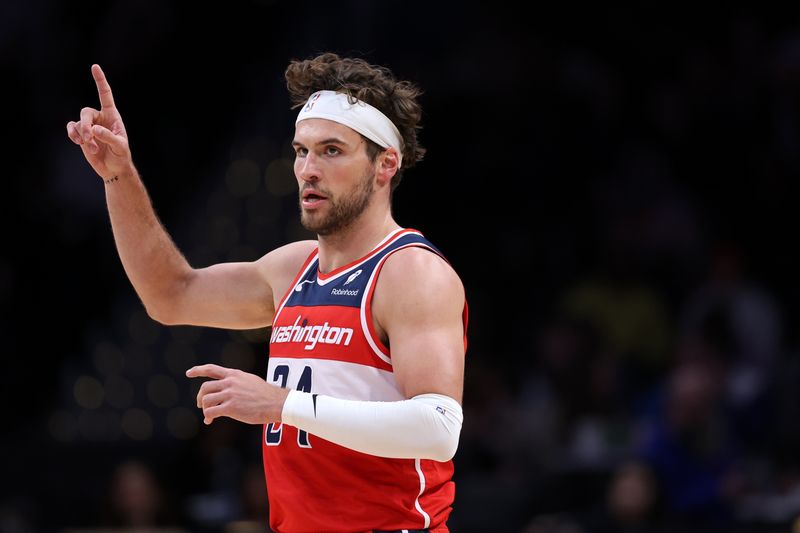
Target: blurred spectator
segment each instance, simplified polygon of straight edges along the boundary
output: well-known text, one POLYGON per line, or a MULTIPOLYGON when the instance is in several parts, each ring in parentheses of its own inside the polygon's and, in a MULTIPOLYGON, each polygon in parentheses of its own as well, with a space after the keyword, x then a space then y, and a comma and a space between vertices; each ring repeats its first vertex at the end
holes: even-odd
POLYGON ((174 508, 174 502, 169 501, 163 486, 150 466, 138 460, 128 460, 118 465, 111 478, 106 513, 102 520, 104 525, 123 529, 138 530, 157 529, 176 525, 178 521, 174 508))
POLYGON ((657 518, 658 508, 658 489, 652 471, 646 466, 633 461, 622 465, 614 474, 610 484, 606 503, 609 514, 615 527, 608 529, 617 533, 648 530, 657 518))
POLYGON ((564 514, 549 514, 535 517, 523 528, 522 533, 584 533, 585 530, 572 518, 568 515, 564 514))
POLYGON ((775 400, 773 409, 774 413, 762 413, 771 422, 763 438, 766 444, 764 450, 751 458, 753 487, 737 508, 737 518, 744 522, 780 526, 786 531, 794 521, 793 531, 800 531, 800 457, 797 452, 800 447, 800 391, 800 358, 797 353, 793 353, 783 361, 771 386, 775 400))
POLYGON ((606 349, 596 325, 586 320, 575 320, 564 317, 556 317, 543 330, 537 345, 539 366, 524 384, 519 399, 521 410, 537 414, 538 419, 547 414, 554 419, 554 437, 550 453, 540 458, 552 466, 554 456, 565 471, 574 468, 603 469, 615 462, 619 454, 627 451, 628 442, 627 429, 629 422, 623 404, 620 362, 606 349), (544 406, 549 406, 551 413, 541 412, 544 406))
POLYGON ((744 491, 739 443, 728 427, 723 408, 722 384, 725 378, 719 366, 700 360, 682 363, 674 369, 667 380, 662 403, 651 419, 637 451, 642 460, 654 471, 663 495, 665 512, 680 523, 704 524, 709 528, 722 526, 731 522, 733 505, 744 491))
POLYGON ((765 435, 770 418, 764 414, 770 412, 767 403, 774 370, 782 351, 782 317, 777 302, 765 287, 750 277, 744 249, 736 242, 720 242, 712 250, 709 269, 705 281, 687 297, 680 319, 680 341, 683 346, 704 344, 726 368, 725 397, 740 437, 752 445, 762 444, 756 440, 765 435))
POLYGON ((526 411, 523 404, 518 403, 508 383, 509 379, 500 370, 498 365, 476 358, 466 367, 464 414, 465 420, 460 439, 459 449, 455 459, 461 472, 456 479, 457 500, 448 523, 451 530, 463 533, 479 533, 493 529, 508 530, 518 527, 526 512, 525 508, 531 489, 548 459, 552 461, 555 437, 548 404, 544 402, 537 405, 538 409, 526 411))
MULTIPOLYGON (((260 427, 238 424, 230 419, 222 418, 212 425, 204 428, 196 443, 193 456, 187 460, 204 475, 191 489, 191 494, 186 498, 187 510, 191 523, 198 529, 217 531, 222 530, 228 524, 254 518, 253 514, 258 512, 252 498, 250 484, 252 480, 252 463, 258 456, 253 449, 253 443, 260 444, 260 427)), ((267 514, 260 517, 263 528, 266 523, 267 514)), ((263 483, 263 471, 260 477, 263 483)))
POLYGON ((630 460, 622 463, 615 469, 609 481, 601 509, 597 517, 590 517, 587 521, 587 530, 593 533, 656 533, 664 525, 659 488, 653 471, 645 464, 636 460, 630 460))
POLYGON ((664 145, 637 138, 627 138, 619 143, 612 172, 608 177, 598 180, 593 184, 592 193, 596 224, 590 229, 599 245, 597 253, 602 264, 604 254, 610 251, 616 254, 619 248, 624 253, 625 269, 629 276, 658 287, 664 293, 658 297, 673 306, 694 279, 703 257, 706 237, 704 214, 700 211, 696 200, 675 175, 675 161, 670 158, 664 145))
POLYGON ((637 264, 637 252, 634 245, 625 234, 636 221, 625 221, 617 224, 607 248, 599 252, 597 271, 576 282, 565 290, 558 303, 561 313, 566 317, 578 322, 584 322, 598 333, 601 344, 599 348, 620 363, 625 379, 621 385, 624 395, 633 396, 641 392, 644 386, 655 381, 666 366, 670 345, 672 328, 669 310, 656 289, 647 282, 637 264))

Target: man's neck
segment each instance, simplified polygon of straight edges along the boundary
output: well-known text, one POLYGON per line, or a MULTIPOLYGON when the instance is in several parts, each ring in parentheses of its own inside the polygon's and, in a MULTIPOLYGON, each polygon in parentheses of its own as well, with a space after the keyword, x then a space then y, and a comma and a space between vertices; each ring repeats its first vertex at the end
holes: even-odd
POLYGON ((400 227, 392 218, 391 213, 387 213, 385 218, 376 220, 357 220, 348 227, 332 235, 318 236, 319 248, 319 267, 321 272, 327 273, 350 263, 366 255, 372 250, 392 231, 400 227))

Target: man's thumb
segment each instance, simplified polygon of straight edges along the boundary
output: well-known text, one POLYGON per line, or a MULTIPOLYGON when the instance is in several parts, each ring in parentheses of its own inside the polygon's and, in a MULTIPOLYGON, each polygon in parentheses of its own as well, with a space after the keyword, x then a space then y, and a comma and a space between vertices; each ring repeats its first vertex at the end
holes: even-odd
POLYGON ((121 136, 115 135, 112 131, 105 127, 97 124, 92 126, 92 134, 95 139, 105 144, 107 144, 116 155, 122 155, 126 152, 125 139, 121 136))

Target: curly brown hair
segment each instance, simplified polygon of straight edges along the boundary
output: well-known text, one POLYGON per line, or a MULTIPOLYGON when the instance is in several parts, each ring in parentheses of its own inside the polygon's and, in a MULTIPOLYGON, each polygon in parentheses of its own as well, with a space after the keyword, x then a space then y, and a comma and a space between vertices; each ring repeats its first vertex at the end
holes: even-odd
MULTIPOLYGON (((395 124, 403 140, 403 166, 392 179, 391 188, 393 192, 399 183, 404 169, 410 168, 423 159, 426 149, 419 144, 417 137, 422 111, 417 99, 422 90, 409 81, 398 81, 388 68, 370 64, 361 58, 344 58, 329 52, 310 59, 291 61, 285 72, 285 77, 293 109, 302 106, 314 92, 321 90, 331 90, 347 94, 352 97, 365 102, 380 110, 384 114, 395 124)), ((385 149, 368 139, 368 155, 372 161, 385 149)))

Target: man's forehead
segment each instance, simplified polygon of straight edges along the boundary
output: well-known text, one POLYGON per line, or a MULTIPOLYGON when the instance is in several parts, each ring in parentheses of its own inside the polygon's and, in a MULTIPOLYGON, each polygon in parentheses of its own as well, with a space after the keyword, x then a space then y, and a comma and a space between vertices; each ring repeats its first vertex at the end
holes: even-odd
POLYGON ((319 118, 313 118, 297 122, 295 130, 294 143, 299 143, 307 146, 324 142, 330 142, 334 139, 346 144, 357 144, 361 138, 360 134, 351 128, 342 124, 330 120, 319 118))

